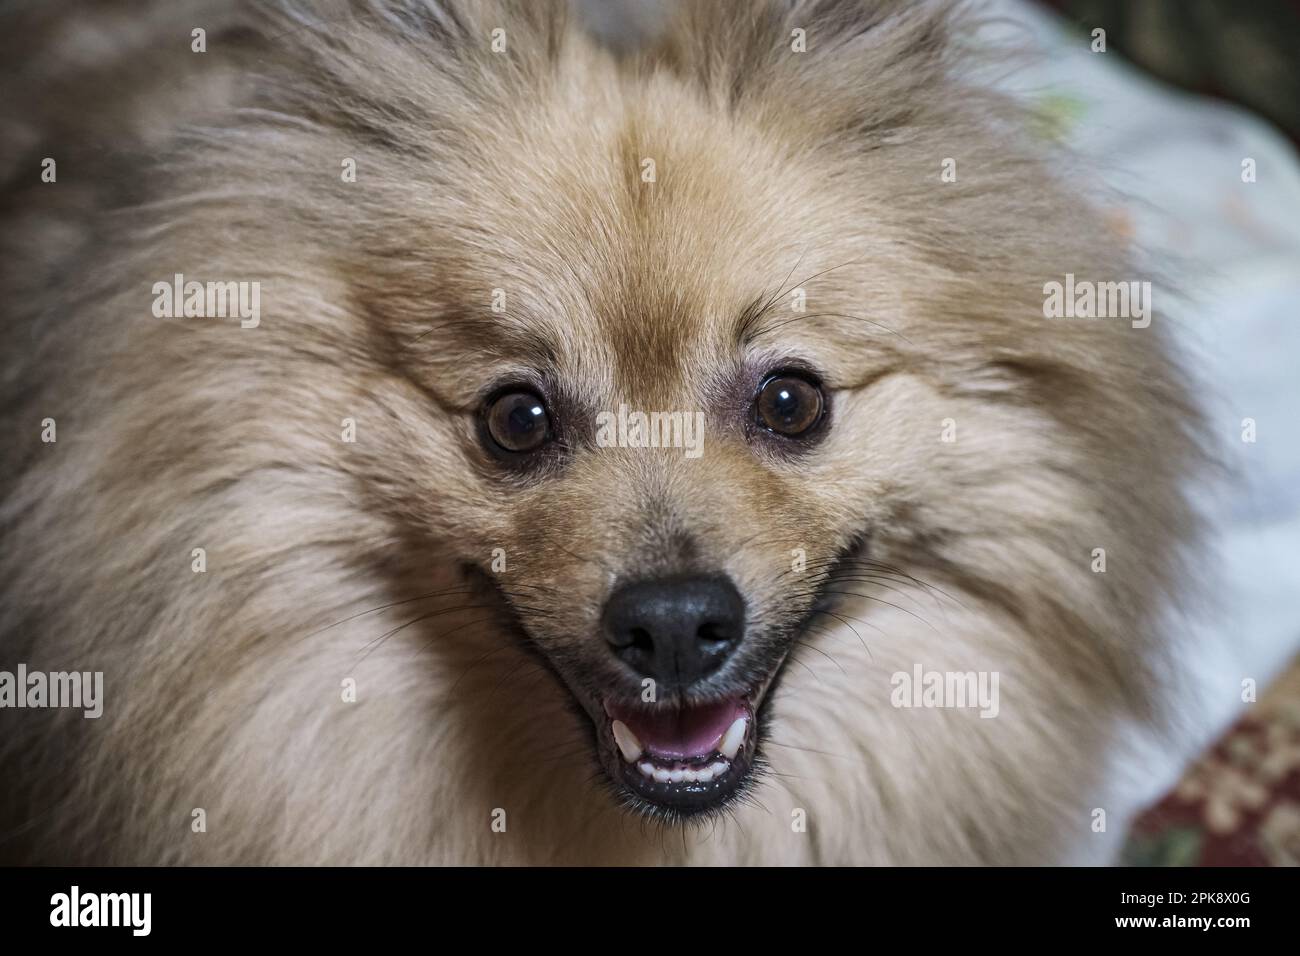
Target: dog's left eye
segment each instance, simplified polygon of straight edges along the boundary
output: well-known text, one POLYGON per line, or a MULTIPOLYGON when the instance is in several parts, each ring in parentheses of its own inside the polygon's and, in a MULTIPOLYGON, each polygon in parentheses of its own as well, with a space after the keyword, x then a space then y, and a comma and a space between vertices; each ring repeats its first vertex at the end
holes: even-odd
POLYGON ((530 392, 519 391, 504 394, 495 399, 487 410, 486 423, 488 434, 492 441, 507 452, 524 453, 535 451, 548 441, 551 433, 549 417, 543 402, 538 396, 530 392))
POLYGON ((821 421, 824 407, 824 398, 819 385, 803 377, 789 373, 777 373, 768 378, 760 388, 755 400, 756 416, 760 424, 772 431, 788 437, 799 437, 810 431, 821 421))

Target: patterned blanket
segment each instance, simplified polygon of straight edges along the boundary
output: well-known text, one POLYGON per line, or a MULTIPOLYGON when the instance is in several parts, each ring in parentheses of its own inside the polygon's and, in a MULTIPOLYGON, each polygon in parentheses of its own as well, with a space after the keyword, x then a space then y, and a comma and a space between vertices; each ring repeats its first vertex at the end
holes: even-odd
POLYGON ((1136 820, 1124 854, 1124 862, 1134 865, 1229 865, 1233 866, 1300 865, 1300 663, 1298 659, 1207 754, 1190 768, 1175 789, 1136 820))

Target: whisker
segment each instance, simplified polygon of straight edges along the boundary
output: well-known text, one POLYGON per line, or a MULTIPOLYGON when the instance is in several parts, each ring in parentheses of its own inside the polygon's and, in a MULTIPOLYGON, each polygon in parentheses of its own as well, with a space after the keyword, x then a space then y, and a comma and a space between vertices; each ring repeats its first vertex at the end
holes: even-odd
POLYGON ((838 759, 849 760, 854 759, 846 755, 837 754, 822 750, 783 743, 775 740, 769 737, 763 742, 767 745, 772 745, 784 748, 831 757, 838 759))
MULTIPOLYGON (((822 614, 833 617, 839 620, 851 629, 858 637, 864 648, 867 652, 870 659, 874 662, 874 658, 868 646, 860 634, 847 619, 833 612, 822 610, 815 610, 813 614, 822 614)), ((878 628, 858 618, 852 619, 872 627, 878 631, 885 637, 884 632, 878 628)))
POLYGON ((463 610, 499 610, 495 605, 461 605, 449 608, 445 608, 419 616, 393 628, 379 637, 368 642, 365 647, 380 643, 409 626, 441 615, 463 610))
POLYGON ((754 333, 754 338, 776 331, 794 322, 807 319, 826 317, 848 319, 865 323, 897 337, 911 345, 915 344, 904 335, 882 324, 864 317, 845 313, 829 312, 820 312, 816 313, 799 313, 792 317, 767 326, 754 333))
POLYGON ((857 597, 892 607, 914 618, 929 628, 936 633, 940 632, 928 621, 917 614, 904 608, 897 604, 883 599, 855 592, 829 590, 823 593, 857 597))
MULTIPOLYGON (((821 684, 820 676, 816 674, 808 664, 792 654, 789 656, 788 660, 801 666, 821 684)), ((812 647, 812 645, 796 641, 796 645, 802 643, 806 647, 812 647)))
POLYGON ((463 587, 440 590, 414 597, 387 603, 364 611, 358 612, 308 634, 304 638, 316 636, 342 624, 373 613, 391 608, 429 599, 436 596, 460 593, 470 593, 473 588, 463 587))
MULTIPOLYGON (((799 641, 793 642, 799 646, 805 647, 821 655, 836 666, 846 676, 848 676, 842 665, 831 656, 821 649, 807 642, 799 641)), ((803 662, 792 656, 791 659, 802 664, 803 662)), ((808 672, 813 673, 810 667, 808 672)), ((820 677, 817 678, 820 683, 820 677)))
POLYGON ((491 657, 508 650, 517 649, 515 645, 505 641, 502 645, 490 651, 475 659, 457 679, 446 694, 449 700, 455 700, 455 691, 472 670, 491 657))

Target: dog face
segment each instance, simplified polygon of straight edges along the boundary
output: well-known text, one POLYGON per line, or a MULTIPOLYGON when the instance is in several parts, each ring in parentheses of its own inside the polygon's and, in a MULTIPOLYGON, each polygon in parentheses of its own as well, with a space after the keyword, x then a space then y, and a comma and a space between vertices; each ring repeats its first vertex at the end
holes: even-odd
MULTIPOLYGON (((886 203, 892 165, 869 163, 867 144, 849 130, 864 120, 851 106, 834 116, 816 85, 776 118, 762 115, 770 90, 756 91, 754 105, 721 101, 683 71, 658 67, 630 77, 591 52, 560 59, 532 105, 510 107, 501 129, 473 127, 441 192, 429 189, 437 214, 414 224, 410 209, 390 209, 386 218, 406 224, 400 241, 363 278, 368 313, 401 348, 401 368, 435 401, 455 498, 420 486, 402 510, 429 520, 438 538, 461 543, 463 561, 494 580, 526 637, 544 653, 593 725, 599 762, 636 807, 673 816, 716 809, 742 791, 755 761, 760 709, 794 641, 835 618, 833 584, 848 572, 890 580, 896 569, 870 560, 866 545, 897 509, 925 500, 923 462, 940 428, 935 388, 905 369, 908 362, 925 367, 924 345, 900 330, 924 320, 909 303, 909 290, 930 267, 906 246, 909 224, 886 203), (425 282, 410 265, 437 256, 425 282)), ((786 21, 775 16, 757 25, 760 42, 780 43, 786 21)), ((428 474, 412 462, 383 468, 387 474, 428 474)))
MULTIPOLYGON (((756 753, 758 710, 792 643, 815 618, 832 567, 859 544, 881 499, 880 477, 856 467, 870 435, 871 384, 886 374, 895 355, 884 309, 858 317, 870 289, 860 264, 842 257, 860 249, 852 222, 825 213, 855 200, 848 188, 818 194, 794 193, 785 185, 792 164, 754 136, 719 144, 707 111, 683 96, 676 102, 625 103, 606 121, 610 139, 593 142, 571 173, 540 163, 532 183, 512 179, 476 186, 476 194, 520 197, 508 205, 527 212, 495 226, 526 247, 518 252, 464 251, 467 284, 455 321, 477 324, 473 346, 447 328, 425 335, 429 356, 413 360, 426 388, 445 405, 461 404, 455 426, 466 472, 460 484, 476 491, 471 523, 494 530, 466 537, 489 546, 465 558, 493 575, 527 635, 545 653, 595 725, 597 751, 608 773, 644 806, 684 813, 715 808, 741 789, 756 753), (655 117, 694 115, 683 130, 655 117), (492 289, 504 290, 502 312, 487 306, 492 289), (642 180, 642 156, 655 162, 655 180, 642 180), (818 272, 814 307, 806 307, 809 279, 818 272), (487 565, 491 549, 502 548, 504 568, 487 565)), ((561 129, 546 154, 560 157, 577 129, 561 129)))

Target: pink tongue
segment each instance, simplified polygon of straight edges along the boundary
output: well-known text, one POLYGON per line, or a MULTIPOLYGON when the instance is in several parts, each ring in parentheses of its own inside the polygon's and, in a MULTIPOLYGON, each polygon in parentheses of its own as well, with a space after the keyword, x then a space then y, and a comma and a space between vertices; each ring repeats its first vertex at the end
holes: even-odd
POLYGON ((606 708, 610 716, 625 723, 647 749, 658 756, 681 759, 709 755, 713 750, 715 744, 737 718, 747 714, 746 705, 738 698, 716 704, 682 710, 662 708, 647 711, 622 711, 612 704, 606 708))

